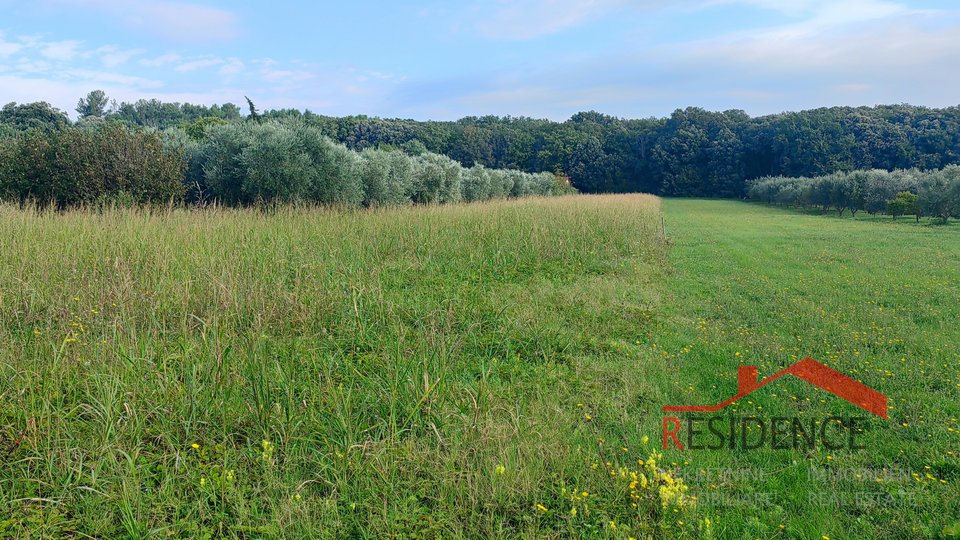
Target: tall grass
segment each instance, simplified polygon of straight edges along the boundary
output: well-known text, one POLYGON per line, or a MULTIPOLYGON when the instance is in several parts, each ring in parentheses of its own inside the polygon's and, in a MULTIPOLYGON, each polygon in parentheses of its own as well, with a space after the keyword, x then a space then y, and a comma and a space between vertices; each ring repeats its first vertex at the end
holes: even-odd
POLYGON ((75 211, 60 213, 0 206, 0 417, 0 536, 187 537, 565 536, 577 532, 651 534, 672 528, 683 497, 658 493, 659 465, 647 472, 652 486, 632 499, 623 473, 651 454, 630 405, 657 393, 640 366, 617 348, 651 324, 659 293, 654 284, 664 258, 657 199, 643 195, 522 200, 443 207, 341 211, 286 207, 269 211, 229 209, 75 211))

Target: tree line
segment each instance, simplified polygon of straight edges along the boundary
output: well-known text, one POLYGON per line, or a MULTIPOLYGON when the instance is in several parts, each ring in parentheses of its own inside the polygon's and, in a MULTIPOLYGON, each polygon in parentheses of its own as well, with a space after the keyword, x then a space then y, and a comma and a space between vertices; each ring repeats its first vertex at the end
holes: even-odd
POLYGON ((869 107, 839 107, 752 117, 741 111, 710 112, 696 107, 676 111, 667 118, 623 119, 592 112, 579 113, 563 122, 526 118, 470 117, 452 122, 392 120, 360 116, 337 118, 292 110, 268 111, 265 117, 296 117, 319 127, 326 135, 355 149, 384 146, 422 145, 430 151, 444 154, 468 166, 477 163, 490 167, 556 171, 569 176, 577 189, 584 192, 645 192, 668 196, 740 198, 746 196, 749 180, 766 176, 814 177, 844 171, 879 169, 938 169, 960 162, 960 107, 937 109, 904 105, 869 107))
POLYGON ((835 210, 841 217, 847 210, 854 216, 859 210, 870 214, 885 213, 893 216, 914 215, 918 221, 925 215, 944 223, 950 218, 960 218, 960 165, 951 165, 942 169, 925 171, 917 169, 888 171, 876 170, 842 172, 816 177, 765 177, 751 181, 748 190, 749 197, 754 200, 771 204, 828 210, 835 210))
POLYGON ((61 207, 108 202, 137 204, 177 202, 240 205, 295 201, 355 206, 377 206, 422 203, 472 202, 497 198, 555 195, 574 192, 567 179, 552 173, 528 173, 516 170, 490 169, 478 163, 468 168, 445 156, 425 151, 368 148, 358 152, 328 138, 319 128, 297 119, 251 119, 240 121, 213 120, 207 116, 167 129, 148 128, 88 115, 74 125, 46 104, 5 107, 0 122, 0 182, 0 199, 54 204, 61 207))
MULTIPOLYGON (((428 152, 447 156, 468 168, 478 164, 488 169, 514 169, 529 172, 549 171, 570 177, 573 186, 583 192, 644 192, 672 196, 745 198, 749 180, 767 176, 812 177, 857 170, 938 169, 960 162, 960 106, 939 109, 905 105, 870 107, 838 107, 754 117, 738 110, 711 112, 697 107, 678 110, 666 118, 624 119, 593 112, 581 112, 562 122, 522 117, 469 117, 454 121, 420 121, 359 116, 333 117, 292 109, 273 110, 257 113, 260 120, 296 120, 354 151, 400 149, 412 154, 428 152)), ((242 122, 244 118, 239 107, 230 103, 210 107, 150 100, 116 104, 97 92, 79 101, 77 110, 82 122, 90 118, 126 125, 160 129, 181 128, 197 136, 209 126, 242 122)), ((65 115, 54 117, 31 106, 10 104, 0 112, 0 127, 8 116, 16 123, 69 123, 65 115)))

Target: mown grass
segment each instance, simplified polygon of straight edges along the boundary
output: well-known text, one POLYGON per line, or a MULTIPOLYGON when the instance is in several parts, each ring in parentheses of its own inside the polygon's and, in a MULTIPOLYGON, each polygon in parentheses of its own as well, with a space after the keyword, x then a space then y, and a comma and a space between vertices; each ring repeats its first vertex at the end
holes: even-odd
POLYGON ((660 235, 659 200, 644 196, 563 198, 365 212, 308 209, 171 211, 77 211, 61 214, 0 207, 0 453, 0 536, 23 537, 531 537, 656 535, 675 528, 684 500, 669 471, 659 470, 644 442, 638 410, 657 401, 656 365, 644 365, 622 351, 655 318, 665 247, 660 235), (630 476, 644 470, 650 485, 638 488, 630 476))
MULTIPOLYGON (((797 214, 790 211, 726 201, 666 200, 666 230, 672 242, 662 322, 646 337, 672 365, 670 404, 714 404, 736 393, 736 365, 757 365, 763 378, 803 357, 814 357, 888 395, 891 419, 872 418, 864 428, 865 450, 815 451, 772 450, 743 452, 711 451, 669 452, 668 459, 689 461, 680 471, 701 495, 700 510, 714 516, 720 536, 762 538, 933 538, 960 533, 960 376, 960 238, 956 227, 859 216, 855 219, 797 214), (772 504, 738 505, 736 497, 759 493, 769 494, 772 504), (839 473, 834 479, 824 480, 808 474, 810 466, 839 473), (890 470, 889 479, 878 482, 868 472, 890 470), (725 495, 708 504, 706 493, 725 495), (846 494, 869 493, 858 502, 846 494), (716 468, 730 468, 734 473, 726 477, 716 468)), ((870 415, 799 381, 786 381, 734 405, 729 412, 742 416, 823 418, 832 415, 870 415)))
MULTIPOLYGON (((645 196, 578 197, 374 211, 316 210, 78 211, 59 214, 0 207, 0 511, 0 537, 113 537, 690 538, 933 538, 945 536, 960 517, 960 367, 960 244, 955 227, 806 215, 729 201, 665 200, 666 239, 662 236, 660 200, 645 196), (657 456, 663 404, 714 404, 735 392, 737 365, 756 364, 762 378, 804 356, 817 358, 890 396, 891 420, 872 419, 865 426, 866 450, 669 451, 657 456), (810 465, 839 472, 850 468, 907 472, 906 481, 819 480, 807 477, 810 465), (810 494, 887 492, 895 504, 818 503, 810 494), (768 494, 772 504, 730 505, 716 495, 768 494)), ((822 417, 859 411, 807 385, 787 380, 731 408, 738 415, 822 417)))

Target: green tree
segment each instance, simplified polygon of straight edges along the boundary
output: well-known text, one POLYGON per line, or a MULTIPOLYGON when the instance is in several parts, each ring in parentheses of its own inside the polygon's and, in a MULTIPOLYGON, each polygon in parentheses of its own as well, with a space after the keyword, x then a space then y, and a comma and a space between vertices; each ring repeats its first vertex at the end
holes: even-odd
POLYGON ((76 109, 77 112, 81 118, 87 118, 91 117, 102 118, 107 115, 109 104, 109 99, 103 90, 95 90, 88 93, 86 97, 79 100, 76 109))
POLYGON ((906 191, 902 191, 897 193, 895 197, 887 201, 886 206, 887 213, 893 216, 894 219, 902 215, 914 214, 919 222, 920 212, 918 205, 918 199, 916 194, 906 191))
POLYGON ((45 102, 37 102, 22 104, 11 102, 4 106, 0 112, 0 124, 5 124, 18 131, 25 131, 30 129, 57 130, 65 128, 70 124, 66 113, 45 102))

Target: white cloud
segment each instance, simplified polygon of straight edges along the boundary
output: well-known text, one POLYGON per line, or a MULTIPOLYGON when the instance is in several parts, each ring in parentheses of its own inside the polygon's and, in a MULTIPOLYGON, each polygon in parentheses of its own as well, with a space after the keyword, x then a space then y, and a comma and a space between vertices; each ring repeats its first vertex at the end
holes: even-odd
POLYGON ((498 39, 525 40, 552 34, 578 25, 628 4, 627 0, 499 0, 491 16, 476 25, 477 30, 485 37, 498 39))
POLYGON ((225 64, 220 68, 218 72, 220 75, 229 76, 236 75, 244 71, 245 67, 243 62, 236 58, 229 58, 225 64))
POLYGON ((20 43, 8 42, 3 39, 3 35, 4 34, 0 33, 0 58, 10 56, 20 51, 24 46, 20 43))
POLYGON ((78 49, 82 43, 78 41, 70 40, 65 41, 43 43, 39 53, 45 58, 56 61, 71 61, 78 53, 78 49))
POLYGON ((25 60, 18 63, 16 66, 17 71, 28 73, 39 73, 49 71, 51 66, 48 62, 40 60, 33 61, 25 60))
POLYGON ((865 0, 839 6, 824 6, 806 20, 798 23, 681 44, 672 50, 681 60, 699 65, 709 64, 746 67, 755 72, 771 75, 787 72, 830 73, 868 72, 878 75, 898 75, 896 69, 925 70, 939 66, 945 70, 952 63, 960 62, 960 27, 942 24, 927 13, 912 11, 898 4, 865 0))
POLYGON ((86 94, 93 88, 103 89, 109 97, 118 101, 134 102, 139 99, 147 97, 156 98, 166 102, 185 102, 210 105, 230 101, 235 103, 244 92, 239 89, 224 88, 201 92, 184 92, 152 90, 148 96, 144 96, 144 85, 149 86, 156 83, 144 80, 130 79, 108 73, 79 70, 66 77, 34 77, 22 75, 0 75, 0 88, 4 88, 4 99, 24 103, 42 100, 72 114, 78 99, 86 94))
POLYGON ((293 82, 304 81, 314 77, 314 76, 311 72, 302 70, 264 70, 261 75, 266 81, 277 82, 281 81, 286 82, 293 82))
POLYGON ((208 58, 202 59, 194 60, 180 64, 174 70, 178 72, 190 72, 205 68, 216 66, 222 64, 224 60, 217 58, 208 58))
POLYGON ((94 51, 99 54, 102 64, 107 67, 116 67, 125 63, 137 56, 142 55, 145 51, 141 49, 121 50, 113 46, 103 46, 94 51))
POLYGON ((162 87, 163 83, 157 80, 153 80, 135 76, 131 76, 117 73, 93 70, 77 69, 72 69, 62 72, 67 78, 83 82, 91 86, 106 85, 120 85, 124 87, 148 89, 162 87))
POLYGON ((139 64, 149 67, 159 67, 179 62, 181 60, 181 56, 177 54, 169 53, 157 57, 140 60, 139 64))
POLYGON ((40 0, 45 4, 55 7, 71 6, 97 9, 131 27, 143 31, 181 42, 200 42, 232 39, 239 34, 239 22, 237 16, 229 11, 193 2, 158 0, 40 0))

